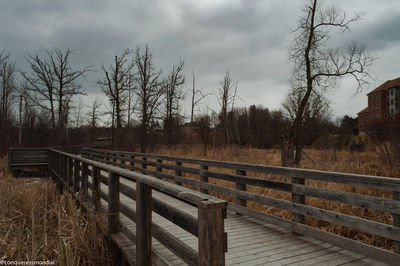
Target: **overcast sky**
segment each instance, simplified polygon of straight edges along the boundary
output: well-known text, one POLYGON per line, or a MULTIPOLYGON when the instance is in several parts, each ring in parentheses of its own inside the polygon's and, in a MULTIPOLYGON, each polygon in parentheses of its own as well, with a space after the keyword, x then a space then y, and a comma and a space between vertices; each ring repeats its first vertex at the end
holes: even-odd
MULTIPOLYGON (((0 17, 0 48, 4 48, 14 56, 22 70, 27 67, 24 58, 28 54, 43 54, 46 50, 55 48, 75 50, 71 61, 72 65, 79 68, 92 65, 95 72, 89 73, 81 83, 88 93, 87 102, 96 95, 104 95, 94 82, 103 74, 99 71, 102 64, 108 65, 115 55, 127 48, 134 49, 148 44, 153 53, 155 66, 165 72, 181 59, 185 62, 186 89, 191 88, 191 73, 193 69, 196 74, 196 86, 208 92, 216 92, 219 82, 227 71, 231 72, 234 80, 238 82, 238 93, 242 101, 238 105, 247 106, 254 104, 260 104, 271 109, 278 109, 289 88, 291 65, 287 57, 292 32, 301 13, 306 0, 149 0, 145 1, 131 0, 68 0, 63 1, 49 0, 1 0, 0 17)), ((336 0, 324 2, 326 6, 334 5, 351 15, 357 12, 364 13, 363 20, 354 25, 351 32, 337 38, 338 45, 354 40, 365 46, 369 52, 379 57, 370 72, 376 81, 359 94, 355 94, 357 85, 350 80, 345 80, 329 95, 335 115, 340 116, 347 114, 353 116, 367 105, 366 93, 384 81, 399 77, 400 47, 400 0, 336 0)), ((216 111, 218 107, 214 96, 209 96, 207 105, 216 111)), ((184 112, 188 116, 189 96, 184 105, 184 112)))

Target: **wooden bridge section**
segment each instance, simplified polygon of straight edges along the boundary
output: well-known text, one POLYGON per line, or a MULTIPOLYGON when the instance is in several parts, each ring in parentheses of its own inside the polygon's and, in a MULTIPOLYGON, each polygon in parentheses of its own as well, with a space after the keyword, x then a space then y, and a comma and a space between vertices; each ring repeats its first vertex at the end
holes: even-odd
POLYGON ((383 177, 348 174, 196 159, 83 148, 75 155, 65 150, 47 149, 49 175, 57 182, 59 192, 69 191, 77 195, 83 204, 91 206, 105 214, 107 232, 118 245, 129 263, 164 265, 239 265, 318 265, 322 264, 333 265, 400 265, 400 179, 383 177), (364 241, 355 240, 330 232, 335 224, 353 237, 368 236, 371 240, 384 241, 390 250, 375 247, 364 241), (344 206, 353 212, 341 212, 335 206, 344 206), (373 221, 367 214, 375 213, 373 221), (281 217, 269 214, 279 213, 281 217))

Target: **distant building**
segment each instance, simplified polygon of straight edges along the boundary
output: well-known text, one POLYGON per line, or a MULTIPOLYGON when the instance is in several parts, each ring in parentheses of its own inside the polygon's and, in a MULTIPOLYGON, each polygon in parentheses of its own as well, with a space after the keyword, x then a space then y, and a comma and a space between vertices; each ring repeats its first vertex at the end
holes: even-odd
POLYGON ((389 80, 367 94, 368 98, 368 107, 364 109, 358 113, 358 128, 359 132, 364 132, 365 126, 370 125, 382 120, 388 116, 393 115, 399 114, 400 90, 400 78, 398 78, 393 80, 389 80))

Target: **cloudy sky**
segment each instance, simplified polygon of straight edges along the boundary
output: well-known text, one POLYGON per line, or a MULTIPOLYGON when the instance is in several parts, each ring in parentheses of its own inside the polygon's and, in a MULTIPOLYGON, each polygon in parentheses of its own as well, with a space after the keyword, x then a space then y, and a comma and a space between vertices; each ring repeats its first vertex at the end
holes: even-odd
MULTIPOLYGON (((307 0, 142 0, 70 0, 66 1, 46 0, 1 0, 0 17, 0 49, 4 48, 13 55, 22 70, 27 67, 24 58, 27 54, 43 54, 46 50, 55 48, 75 50, 71 61, 72 65, 81 68, 92 64, 93 71, 81 82, 89 96, 84 101, 89 103, 91 98, 103 94, 94 82, 103 74, 99 71, 102 64, 108 65, 115 55, 127 48, 134 49, 148 44, 153 53, 155 66, 165 72, 181 59, 185 61, 186 89, 191 88, 191 75, 192 69, 196 74, 196 86, 208 92, 216 92, 219 82, 227 71, 231 72, 234 80, 238 80, 238 94, 242 100, 239 105, 261 104, 271 109, 278 109, 289 88, 291 65, 287 58, 292 31, 296 26, 296 22, 302 14, 302 8, 307 0)), ((367 105, 366 93, 384 81, 399 77, 400 47, 400 2, 396 0, 339 0, 331 1, 325 0, 325 6, 335 5, 352 16, 355 12, 364 13, 363 20, 354 25, 351 32, 335 39, 338 45, 354 40, 365 46, 369 52, 378 57, 369 73, 377 80, 356 95, 355 83, 346 79, 329 95, 335 115, 340 116, 347 114, 353 116, 367 105)), ((209 96, 206 104, 209 108, 219 109, 214 96, 209 96)), ((189 96, 183 107, 185 114, 189 114, 189 96)))

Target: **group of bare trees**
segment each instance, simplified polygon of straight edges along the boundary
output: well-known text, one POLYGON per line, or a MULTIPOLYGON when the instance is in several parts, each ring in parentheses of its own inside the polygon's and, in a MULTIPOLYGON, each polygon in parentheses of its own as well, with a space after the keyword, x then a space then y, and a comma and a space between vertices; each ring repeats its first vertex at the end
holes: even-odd
MULTIPOLYGON (((111 117, 112 139, 118 141, 123 140, 123 126, 128 127, 129 131, 129 136, 132 137, 132 128, 134 123, 133 115, 136 114, 136 136, 140 145, 140 151, 144 152, 150 144, 154 144, 150 139, 153 132, 159 129, 160 120, 163 122, 163 128, 166 134, 166 141, 169 145, 177 142, 178 138, 174 136, 181 123, 180 102, 183 98, 183 93, 182 89, 185 79, 183 72, 184 63, 180 62, 178 65, 174 65, 166 77, 163 77, 161 70, 156 70, 153 62, 152 53, 147 45, 143 50, 138 47, 135 52, 128 50, 123 51, 121 55, 115 57, 114 64, 107 68, 102 66, 105 77, 97 82, 108 98, 111 106, 111 117), (114 127, 117 131, 114 135, 114 127), (126 113, 126 120, 123 118, 126 113)), ((122 143, 116 143, 119 147, 122 143)))
POLYGON ((0 75, 1 87, 0 134, 2 143, 16 143, 30 145, 39 145, 66 144, 68 139, 68 124, 73 106, 73 98, 84 93, 83 92, 78 80, 89 70, 89 67, 79 70, 72 67, 70 60, 72 54, 70 50, 63 51, 58 49, 50 50, 43 56, 35 55, 27 55, 26 60, 30 68, 24 71, 17 68, 17 64, 8 52, 3 50, 0 54, 0 75), (22 134, 25 130, 27 134, 22 134))

